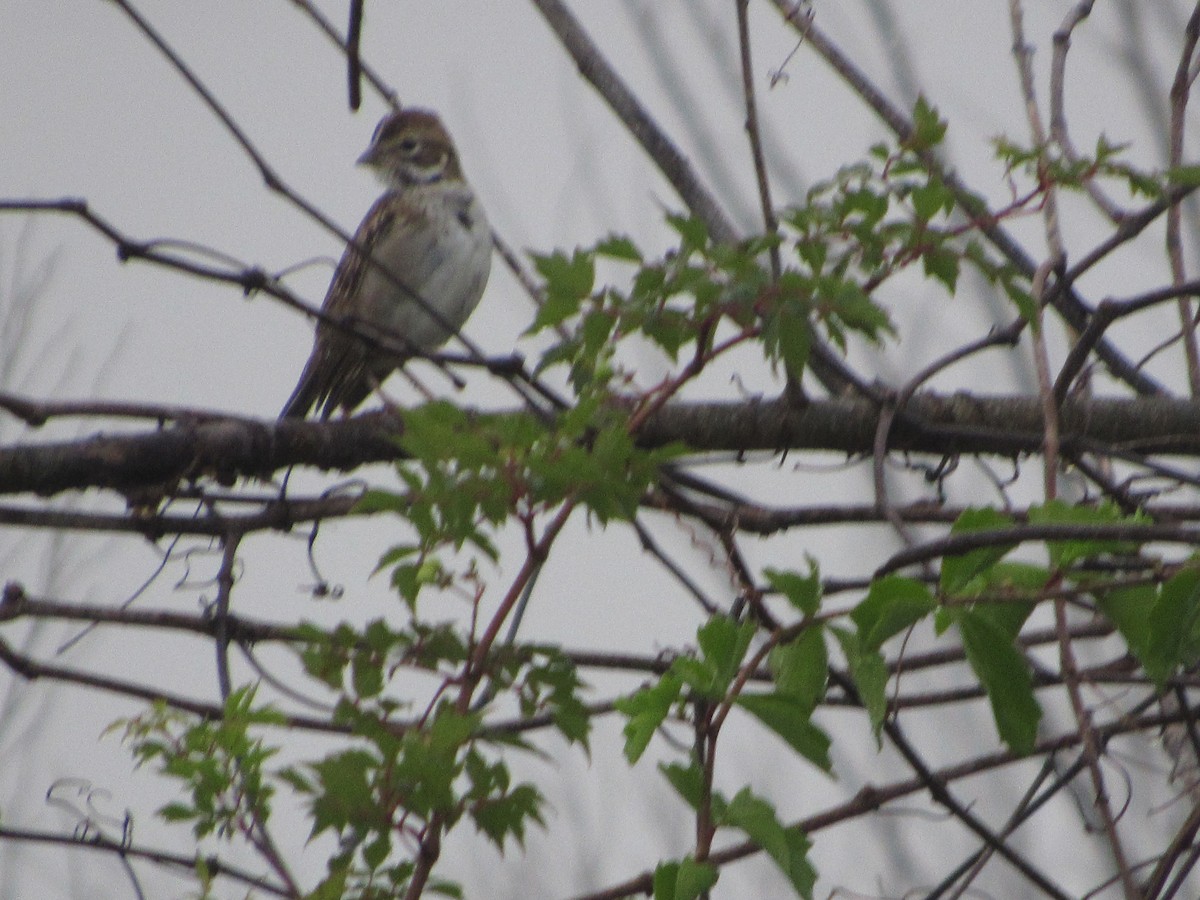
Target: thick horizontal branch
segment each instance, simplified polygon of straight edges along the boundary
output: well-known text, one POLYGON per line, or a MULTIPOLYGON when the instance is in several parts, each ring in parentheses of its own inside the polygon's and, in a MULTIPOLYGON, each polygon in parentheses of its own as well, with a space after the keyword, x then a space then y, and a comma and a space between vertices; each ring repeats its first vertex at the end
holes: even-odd
MULTIPOLYGON (((186 483, 209 478, 227 484, 240 477, 266 478, 293 465, 348 471, 365 464, 401 458, 396 439, 403 429, 402 416, 373 413, 331 422, 258 422, 240 418, 194 417, 143 433, 102 434, 74 441, 0 447, 0 494, 30 493, 47 496, 71 489, 106 488, 148 503, 186 483)), ((871 453, 881 407, 862 399, 835 399, 798 406, 775 400, 668 405, 647 419, 638 436, 646 448, 680 442, 700 452, 829 451, 854 455, 871 453)), ((1041 403, 1036 397, 921 394, 913 397, 893 423, 887 449, 943 455, 1039 453, 1042 445, 1041 403)), ((1062 449, 1065 454, 1088 452, 1200 456, 1200 402, 1158 397, 1066 401, 1061 412, 1062 449)))
MULTIPOLYGON (((702 451, 823 450, 857 454, 871 454, 879 412, 878 404, 860 399, 835 399, 797 408, 778 401, 761 402, 678 404, 665 407, 642 431, 643 442, 652 446, 678 441, 702 451)), ((887 449, 939 454, 987 454, 1010 455, 1041 452, 1042 428, 1041 400, 1032 396, 995 396, 918 394, 895 419, 887 449)), ((1200 451, 1200 403, 1166 398, 1070 400, 1061 409, 1062 446, 1068 451, 1100 450, 1148 454, 1193 455, 1200 451)))
POLYGON ((156 494, 170 493, 183 484, 208 478, 227 485, 240 477, 268 479, 276 472, 299 464, 329 470, 349 471, 368 463, 395 459, 400 455, 394 440, 399 429, 396 420, 383 414, 372 414, 330 423, 254 421, 241 418, 185 417, 168 426, 138 433, 101 434, 73 441, 0 447, 0 494, 33 493, 47 497, 71 489, 104 488, 122 492, 136 502, 151 502, 156 494))

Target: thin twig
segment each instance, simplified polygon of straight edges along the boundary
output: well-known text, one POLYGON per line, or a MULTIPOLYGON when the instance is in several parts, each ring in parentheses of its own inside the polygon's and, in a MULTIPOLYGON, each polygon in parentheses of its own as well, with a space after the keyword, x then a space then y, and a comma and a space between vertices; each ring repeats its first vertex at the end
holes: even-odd
MULTIPOLYGON (((1169 166, 1175 168, 1182 165, 1183 157, 1186 110, 1195 76, 1192 72, 1197 44, 1200 39, 1200 2, 1194 8, 1186 26, 1182 51, 1170 92, 1170 109, 1169 166)), ((1200 396, 1200 348, 1197 344, 1191 301, 1186 297, 1182 297, 1177 301, 1189 384, 1192 396, 1200 396)), ((1173 282, 1177 286, 1187 282, 1182 236, 1182 209, 1179 204, 1168 209, 1166 244, 1173 282)))
POLYGON ((348 105, 352 111, 357 111, 361 104, 361 78, 362 70, 360 53, 364 6, 364 0, 351 0, 349 8, 349 18, 346 43, 348 94, 348 105))
POLYGON ((725 243, 736 240, 737 232, 727 214, 699 178, 688 159, 661 128, 585 31, 568 7, 560 0, 531 0, 577 65, 581 75, 594 86, 635 138, 652 158, 688 207, 704 222, 714 240, 725 243))
POLYGON ((903 518, 891 503, 888 494, 884 465, 893 424, 898 416, 902 416, 911 399, 923 384, 945 369, 980 352, 1002 345, 1014 346, 1025 327, 1024 319, 1018 319, 1005 328, 996 330, 949 353, 920 370, 900 390, 893 401, 882 408, 876 428, 872 450, 875 499, 875 509, 887 518, 897 533, 908 542, 909 531, 903 518))
POLYGON ((1065 601, 1057 598, 1053 604, 1056 626, 1060 632, 1059 646, 1060 666, 1076 723, 1094 792, 1094 805, 1098 809, 1104 829, 1124 890, 1127 900, 1135 900, 1143 896, 1137 884, 1120 836, 1110 802, 1101 764, 1103 746, 1098 739, 1091 712, 1085 705, 1080 688, 1080 676, 1068 630, 1065 601))
MULTIPOLYGON (((1076 6, 1071 9, 1053 35, 1053 50, 1050 80, 1050 138, 1060 149, 1065 159, 1071 162, 1078 162, 1079 155, 1070 137, 1066 115, 1065 98, 1066 65, 1073 32, 1091 13, 1095 0, 1079 0, 1076 6)), ((1084 188, 1102 213, 1114 224, 1123 221, 1126 215, 1103 191, 1094 177, 1084 179, 1084 188)))
MULTIPOLYGON (((786 21, 805 36, 806 40, 876 113, 901 142, 912 138, 914 130, 911 120, 885 97, 881 90, 811 21, 798 15, 798 6, 790 0, 771 0, 786 21)), ((925 162, 951 191, 964 212, 996 248, 1028 278, 1033 278, 1037 264, 1002 226, 976 194, 968 189, 956 174, 944 166, 931 154, 926 154, 925 162)), ((1113 375, 1142 394, 1163 395, 1169 393, 1158 382, 1140 370, 1107 341, 1101 341, 1095 350, 1113 375)), ((1073 288, 1073 279, 1064 277, 1056 280, 1048 296, 1058 313, 1079 331, 1085 329, 1090 310, 1073 288)), ((1148 216, 1151 222, 1159 205, 1155 204, 1134 220, 1140 223, 1148 216)), ((1163 202, 1162 209, 1177 198, 1195 188, 1170 193, 1173 200, 1163 202)), ((1132 230, 1137 226, 1126 222, 1120 228, 1132 230)))
MULTIPOLYGON (((314 22, 322 33, 349 58, 350 52, 349 40, 341 35, 331 21, 309 0, 288 0, 314 22)), ((365 76, 375 90, 392 109, 398 109, 400 105, 396 93, 377 72, 360 57, 357 62, 360 74, 365 76)))
POLYGON ((222 540, 222 554, 220 566, 216 577, 217 595, 213 610, 214 624, 213 642, 216 653, 216 669, 220 696, 223 701, 227 701, 232 691, 232 684, 229 666, 229 652, 230 636, 228 627, 232 592, 236 578, 235 571, 239 546, 243 535, 236 531, 227 531, 222 540))
MULTIPOLYGON (((770 184, 763 149, 755 93, 748 18, 748 0, 736 0, 737 22, 743 92, 746 113, 745 126, 750 145, 765 233, 772 236, 777 234, 779 226, 771 198, 770 184)), ((773 280, 778 281, 782 270, 779 246, 776 242, 770 246, 769 255, 773 280)))
POLYGON ((96 834, 83 838, 52 832, 16 828, 0 825, 0 840, 62 846, 70 848, 105 852, 123 858, 140 859, 181 872, 194 874, 198 863, 202 862, 209 874, 216 878, 226 878, 257 890, 281 897, 296 898, 301 894, 224 861, 215 856, 186 855, 131 845, 96 834))

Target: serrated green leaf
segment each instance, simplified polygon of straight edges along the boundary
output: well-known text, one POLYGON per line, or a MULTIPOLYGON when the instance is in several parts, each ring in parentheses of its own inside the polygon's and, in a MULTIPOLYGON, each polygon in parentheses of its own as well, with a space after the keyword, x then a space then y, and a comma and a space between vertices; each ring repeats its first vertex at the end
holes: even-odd
POLYGON ((991 619, 972 610, 962 610, 957 619, 967 659, 988 696, 1000 737, 1017 754, 1028 754, 1034 747, 1041 709, 1034 695, 1029 665, 1005 632, 991 619))
POLYGON ((384 828, 374 832, 375 838, 364 845, 362 850, 364 862, 371 871, 380 867, 387 858, 391 850, 390 832, 384 828))
POLYGON ((816 871, 807 860, 807 853, 812 844, 804 834, 795 829, 785 828, 778 818, 773 806, 764 799, 753 794, 749 788, 743 788, 728 804, 720 824, 740 829, 768 854, 788 879, 799 896, 811 900, 817 877, 816 871))
POLYGON ((944 246, 927 249, 922 255, 922 261, 925 275, 936 279, 942 283, 950 294, 954 294, 960 272, 961 260, 959 254, 953 250, 944 246))
POLYGON ((569 258, 559 250, 549 255, 534 255, 535 267, 547 282, 547 287, 550 292, 576 297, 584 297, 591 293, 595 281, 594 260, 593 255, 576 249, 569 258))
POLYGON ((846 210, 861 213, 861 225, 872 227, 881 221, 887 212, 891 201, 887 194, 872 187, 864 187, 848 191, 844 194, 844 202, 846 210))
POLYGON ((733 680, 753 638, 756 628, 753 622, 737 622, 729 617, 717 615, 713 617, 696 631, 700 654, 699 660, 681 656, 673 664, 672 669, 680 675, 692 689, 710 698, 717 699, 725 694, 733 680))
POLYGON ((877 343, 883 333, 895 331, 885 310, 870 297, 858 284, 848 281, 842 281, 826 291, 825 296, 829 303, 831 311, 846 327, 877 343))
POLYGON ((923 150, 930 149, 941 143, 946 133, 947 125, 940 117, 936 108, 931 105, 923 95, 918 97, 913 109, 913 134, 910 142, 914 149, 923 150))
POLYGON ((811 351, 812 337, 812 329, 807 316, 786 307, 779 311, 777 318, 778 348, 788 372, 794 379, 799 379, 803 374, 811 351))
MULTIPOLYGON (((1001 561, 980 573, 970 584, 971 591, 965 592, 966 596, 1009 593, 1015 595, 1011 601, 977 602, 971 607, 990 619, 1014 641, 1036 606, 1036 599, 1053 577, 1047 568, 1024 563, 1001 561), (1032 598, 1025 601, 1022 597, 1032 598)), ((945 627, 953 623, 951 616, 943 621, 945 627)))
POLYGON ((698 863, 690 856, 678 862, 660 863, 654 872, 653 884, 655 900, 694 900, 712 888, 717 882, 719 874, 715 867, 707 863, 698 863))
POLYGON ((931 613, 937 605, 928 587, 913 579, 892 575, 873 581, 866 597, 851 611, 851 618, 856 624, 862 647, 867 650, 877 650, 891 637, 905 630, 931 613))
POLYGON ((840 643, 847 662, 848 671, 864 708, 867 712, 877 742, 881 747, 881 731, 887 712, 886 688, 888 677, 886 663, 878 651, 864 647, 857 633, 841 628, 830 628, 840 643))
POLYGON ((611 234, 596 245, 594 250, 597 255, 638 263, 643 259, 641 252, 631 238, 625 235, 611 234))
POLYGON ((748 787, 743 787, 727 805, 723 817, 715 824, 738 828, 744 831, 765 851, 774 858, 786 857, 788 849, 783 836, 784 828, 777 818, 774 807, 766 800, 755 795, 748 787))
POLYGON ((636 763, 645 750, 653 734, 662 724, 674 703, 678 700, 683 682, 677 674, 668 671, 653 685, 644 688, 627 697, 619 698, 614 702, 614 707, 628 718, 623 730, 625 738, 624 753, 631 764, 636 763))
POLYGON ((576 250, 569 258, 560 250, 548 255, 532 254, 536 270, 545 280, 546 287, 543 300, 528 333, 535 333, 545 328, 556 326, 578 313, 584 299, 590 295, 595 281, 594 257, 588 253, 576 250))
POLYGON ((669 226, 673 229, 684 239, 684 250, 693 250, 700 249, 706 246, 708 242, 708 232, 706 226, 699 218, 672 214, 667 214, 666 219, 669 226))
MULTIPOLYGON (((1017 546, 1016 541, 1006 544, 978 548, 959 555, 947 556, 943 559, 940 578, 940 590, 947 595, 953 595, 961 591, 980 573, 1000 560, 1017 546)), ((1013 525, 1012 518, 990 508, 970 508, 961 513, 951 529, 950 534, 960 534, 983 530, 997 530, 1013 525)))
POLYGON ((819 607, 822 594, 822 588, 819 570, 811 560, 809 575, 805 576, 795 572, 780 570, 768 567, 764 571, 764 576, 770 586, 784 595, 791 605, 806 616, 815 615, 819 607))
POLYGON ((823 731, 811 722, 811 712, 806 710, 803 700, 777 692, 765 694, 755 694, 743 693, 737 697, 736 704, 754 716, 764 725, 777 734, 802 756, 826 772, 831 772, 832 764, 829 755, 830 739, 823 731))
POLYGON ((1181 571, 1163 584, 1158 600, 1150 614, 1145 665, 1148 675, 1160 686, 1181 666, 1190 666, 1195 660, 1197 653, 1196 632, 1200 622, 1200 569, 1189 568, 1181 571))
POLYGON ((796 698, 797 702, 811 712, 825 695, 828 672, 828 657, 822 628, 814 626, 805 630, 793 641, 776 646, 768 656, 768 664, 774 676, 776 688, 780 693, 796 698))
POLYGON ((1155 586, 1147 584, 1098 593, 1096 598, 1098 606, 1114 625, 1125 640, 1131 652, 1146 667, 1149 675, 1151 667, 1151 617, 1158 601, 1158 591, 1155 586))
POLYGON ((469 811, 472 820, 479 831, 483 834, 503 853, 506 838, 513 838, 523 848, 527 825, 532 823, 545 827, 541 812, 543 798, 536 788, 528 784, 520 784, 511 790, 472 804, 469 811))
POLYGON ((320 786, 320 793, 312 802, 312 837, 318 836, 327 829, 338 831, 358 823, 372 814, 374 800, 370 784, 372 774, 379 764, 375 756, 367 751, 359 749, 351 749, 328 757, 312 765, 320 786))
MULTIPOLYGON (((1107 503, 1094 507, 1068 504, 1060 500, 1052 500, 1041 506, 1031 507, 1028 512, 1030 524, 1112 524, 1131 521, 1137 523, 1138 519, 1131 520, 1115 505, 1107 503)), ((1048 553, 1053 566, 1064 568, 1079 560, 1106 554, 1131 552, 1137 547, 1134 543, 1111 540, 1081 540, 1053 541, 1047 542, 1048 553)))
POLYGON ((359 698, 371 698, 380 694, 384 685, 382 660, 365 653, 359 653, 354 656, 351 668, 353 689, 359 698))
POLYGON ((910 198, 917 218, 921 223, 927 223, 940 214, 950 212, 954 205, 954 197, 950 190, 938 178, 931 178, 927 183, 912 190, 910 198))
POLYGON ((696 764, 686 765, 678 763, 660 763, 659 768, 668 781, 680 796, 694 809, 698 809, 704 793, 704 775, 696 764))

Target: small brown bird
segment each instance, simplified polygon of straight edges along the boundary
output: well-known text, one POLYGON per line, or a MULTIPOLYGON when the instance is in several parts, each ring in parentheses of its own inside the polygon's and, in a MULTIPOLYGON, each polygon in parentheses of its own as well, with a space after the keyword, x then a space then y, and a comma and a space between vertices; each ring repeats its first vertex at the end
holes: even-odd
POLYGON ((353 334, 322 322, 317 327, 313 350, 294 391, 280 416, 302 418, 315 408, 324 420, 339 408, 348 413, 362 403, 373 389, 414 354, 428 352, 444 344, 466 321, 479 302, 491 268, 491 231, 483 208, 463 175, 452 141, 435 113, 419 109, 407 109, 389 114, 380 123, 359 163, 373 168, 387 187, 360 225, 338 265, 322 308, 328 316, 408 347, 408 353, 385 352, 353 334), (422 302, 438 314, 431 317, 422 302))

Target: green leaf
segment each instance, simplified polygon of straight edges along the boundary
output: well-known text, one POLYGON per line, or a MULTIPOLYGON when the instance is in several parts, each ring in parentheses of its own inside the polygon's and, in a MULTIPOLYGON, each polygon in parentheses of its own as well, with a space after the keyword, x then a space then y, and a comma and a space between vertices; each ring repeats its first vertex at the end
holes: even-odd
POLYGON ((811 712, 825 695, 828 672, 828 658, 823 631, 820 627, 815 626, 806 629, 795 639, 772 649, 768 657, 768 664, 774 676, 776 688, 780 693, 793 697, 803 707, 811 712))
POLYGON ((522 783, 511 790, 472 804, 470 811, 472 820, 481 833, 491 840, 498 850, 503 852, 505 839, 511 837, 523 848, 526 828, 530 822, 544 826, 541 810, 543 798, 534 786, 522 783))
POLYGON ((595 281, 594 257, 588 253, 576 250, 569 258, 559 250, 547 255, 532 254, 535 267, 545 280, 546 286, 544 300, 529 331, 533 333, 545 328, 555 326, 578 313, 585 298, 590 295, 595 281))
POLYGON ((637 263, 642 262, 643 258, 641 253, 632 239, 624 235, 611 234, 596 245, 594 250, 597 255, 637 263))
POLYGON ((659 768, 670 783, 685 801, 694 809, 698 809, 704 794, 704 775, 696 764, 686 765, 678 763, 660 763, 659 768))
POLYGON ((1027 754, 1034 748, 1041 709, 1034 695, 1028 663, 1014 645, 1012 639, 992 619, 973 610, 963 610, 956 616, 967 659, 988 696, 1001 739, 1016 753, 1027 754))
MULTIPOLYGON (((953 595, 961 591, 980 573, 996 563, 1018 545, 1016 541, 1005 544, 983 547, 958 555, 948 556, 943 559, 940 580, 940 590, 947 595, 953 595)), ((950 534, 960 534, 983 530, 999 530, 1013 525, 1012 518, 990 508, 971 508, 964 511, 951 528, 950 534)))
POLYGON ((890 204, 890 199, 888 195, 869 187, 847 190, 844 196, 845 210, 857 212, 862 214, 861 225, 872 227, 881 221, 886 214, 890 204))
POLYGON ((708 242, 708 231, 703 222, 697 217, 691 217, 674 214, 668 214, 666 218, 667 223, 672 228, 683 238, 683 250, 690 251, 704 248, 708 242))
POLYGON ((1146 668, 1151 677, 1152 660, 1151 647, 1151 621, 1158 599, 1158 592, 1154 586, 1147 584, 1098 593, 1096 598, 1098 606, 1114 625, 1125 640, 1131 652, 1146 668))
POLYGON ((818 875, 806 857, 812 842, 798 830, 785 828, 778 818, 773 806, 764 799, 753 794, 749 788, 743 788, 727 806, 721 824, 740 829, 769 855, 788 879, 799 896, 811 900, 818 875))
POLYGON ((1200 165, 1187 165, 1168 169, 1165 174, 1167 179, 1170 184, 1186 187, 1200 187, 1200 165))
POLYGON ((891 637, 905 630, 931 613, 937 605, 928 588, 920 582, 909 578, 891 575, 873 581, 867 595, 851 612, 851 619, 857 624, 859 639, 864 649, 877 650, 891 637))
POLYGON ((865 647, 857 633, 841 628, 830 628, 840 643, 847 661, 848 671, 871 724, 877 741, 880 745, 881 730, 887 714, 886 688, 888 676, 885 660, 877 650, 865 647))
POLYGON ((625 738, 624 752, 630 764, 636 763, 645 750, 654 733, 662 724, 674 703, 678 700, 683 683, 681 677, 669 670, 653 685, 641 689, 629 697, 619 698, 614 702, 614 707, 628 718, 623 730, 625 738))
POLYGON ((380 867, 387 858, 391 851, 390 831, 382 829, 375 832, 375 839, 367 843, 363 848, 363 859, 369 870, 374 870, 380 867))
POLYGON ((764 571, 764 576, 770 586, 784 595, 791 605, 807 617, 815 615, 819 607, 822 594, 822 588, 819 570, 815 562, 809 559, 809 576, 803 576, 796 572, 780 570, 768 567, 764 571))
POLYGON ((312 837, 318 836, 328 828, 339 832, 349 826, 358 824, 371 817, 375 806, 370 780, 380 764, 372 753, 359 749, 352 749, 328 757, 312 765, 320 784, 320 794, 312 802, 312 837))
POLYGON ((592 290, 595 280, 594 259, 591 254, 576 249, 569 258, 559 250, 547 256, 534 255, 536 268, 546 281, 548 290, 552 293, 579 298, 587 296, 592 290))
POLYGON ((763 724, 782 738, 802 756, 826 772, 831 772, 832 764, 829 755, 830 739, 825 733, 811 722, 811 711, 805 708, 804 699, 777 692, 765 694, 740 694, 735 703, 754 716, 763 724))
POLYGON ((378 696, 381 692, 384 684, 383 673, 383 660, 369 653, 360 653, 355 655, 352 661, 352 681, 354 690, 358 697, 363 699, 378 696))
POLYGON ((927 223, 940 213, 948 213, 953 209, 955 202, 953 194, 940 179, 931 177, 929 182, 914 189, 911 194, 911 199, 917 219, 923 223, 927 223))
POLYGON ((1038 319, 1038 305, 1032 294, 1014 282, 1005 280, 1002 284, 1004 291, 1023 319, 1030 324, 1036 323, 1038 319))
POLYGON ((346 893, 346 883, 349 873, 346 865, 337 866, 331 859, 330 864, 330 873, 313 891, 305 895, 305 900, 344 900, 346 893))
POLYGON ((548 660, 544 664, 531 666, 528 679, 531 686, 548 686, 549 692, 546 703, 550 710, 555 725, 569 743, 581 743, 587 751, 591 720, 589 712, 580 695, 584 687, 573 662, 564 656, 550 651, 548 660))
POLYGON ((718 870, 710 864, 697 862, 689 856, 678 862, 660 863, 654 874, 653 883, 655 900, 694 900, 712 888, 717 882, 719 875, 718 870))
POLYGON ((779 352, 789 373, 793 378, 799 379, 803 374, 811 350, 812 338, 812 330, 806 314, 800 314, 785 306, 779 312, 777 320, 779 352))
POLYGON ((928 249, 922 255, 922 261, 925 275, 936 279, 942 283, 952 295, 955 291, 960 271, 961 260, 959 254, 947 247, 941 246, 928 249))
POLYGON ((879 341, 881 333, 895 331, 884 308, 873 301, 860 285, 850 281, 843 281, 825 288, 824 295, 829 303, 831 312, 849 329, 859 333, 873 341, 879 341))
POLYGON ((719 615, 712 618, 697 630, 697 636, 700 652, 699 660, 686 657, 677 658, 672 668, 685 680, 689 687, 709 698, 716 699, 723 697, 735 677, 756 631, 756 625, 750 621, 739 623, 728 617, 719 615))
POLYGON ((1200 624, 1200 569, 1191 568, 1182 570, 1163 585, 1158 601, 1150 614, 1148 644, 1145 664, 1148 675, 1160 686, 1181 666, 1190 666, 1197 658, 1197 629, 1200 624))
MULTIPOLYGON (((1029 508, 1029 520, 1031 524, 1113 524, 1125 522, 1140 523, 1138 518, 1131 519, 1112 503, 1105 503, 1095 507, 1068 504, 1060 500, 1052 500, 1042 506, 1029 508)), ((1064 568, 1079 560, 1107 554, 1132 552, 1136 547, 1135 543, 1112 540, 1095 540, 1082 539, 1047 542, 1048 554, 1053 565, 1058 568, 1064 568)))
POLYGON ((939 116, 936 108, 929 104, 923 95, 917 99, 913 112, 913 132, 909 144, 915 149, 920 150, 931 149, 942 142, 946 134, 947 124, 939 116))
POLYGON ((164 805, 158 809, 157 814, 167 822, 178 821, 186 821, 197 817, 198 813, 195 808, 179 802, 175 802, 164 805))

